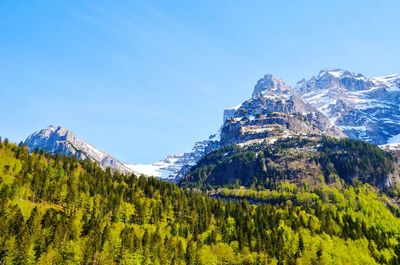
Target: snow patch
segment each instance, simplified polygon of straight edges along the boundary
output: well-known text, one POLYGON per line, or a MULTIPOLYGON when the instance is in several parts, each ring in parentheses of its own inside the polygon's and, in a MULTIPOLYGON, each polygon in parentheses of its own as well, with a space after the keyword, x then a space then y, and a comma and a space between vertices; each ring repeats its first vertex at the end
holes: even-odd
POLYGON ((388 140, 388 144, 399 144, 400 142, 400 134, 396 134, 398 135, 395 135, 388 140))

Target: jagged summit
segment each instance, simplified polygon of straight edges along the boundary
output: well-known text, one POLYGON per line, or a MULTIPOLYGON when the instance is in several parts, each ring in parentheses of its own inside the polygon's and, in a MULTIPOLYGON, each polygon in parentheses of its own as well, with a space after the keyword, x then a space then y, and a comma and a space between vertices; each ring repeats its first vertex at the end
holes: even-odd
POLYGON ((221 145, 244 143, 267 140, 272 141, 282 137, 288 137, 298 135, 317 135, 326 134, 335 137, 345 137, 343 133, 339 129, 332 125, 328 118, 311 105, 306 103, 296 94, 292 88, 279 79, 268 73, 261 79, 256 84, 251 98, 245 101, 239 106, 224 111, 224 123, 221 129, 221 145))
POLYGON ((343 89, 349 91, 358 91, 367 90, 374 86, 378 85, 375 81, 370 79, 359 73, 351 72, 347 70, 335 68, 327 68, 319 71, 318 75, 311 77, 308 81, 304 80, 298 82, 297 86, 297 90, 301 88, 300 92, 307 93, 311 90, 322 90, 330 88, 332 90, 336 90, 339 94, 343 89))
POLYGON ((52 153, 56 153, 62 149, 62 151, 67 153, 67 155, 71 155, 72 150, 69 149, 64 143, 72 142, 76 141, 76 137, 74 133, 68 129, 60 126, 50 125, 49 126, 37 132, 32 133, 26 140, 25 143, 32 152, 35 149, 40 147, 48 152, 52 153))
POLYGON ((398 81, 400 77, 400 73, 393 74, 389 75, 374 77, 369 77, 361 73, 353 72, 350 71, 345 69, 337 68, 325 68, 320 70, 316 78, 320 78, 325 75, 329 75, 335 78, 340 79, 346 78, 363 80, 368 81, 369 81, 375 85, 382 85, 382 86, 394 84, 398 81))
POLYGON ((320 70, 318 76, 320 77, 324 75, 330 75, 335 77, 352 76, 350 77, 365 78, 363 77, 365 76, 360 73, 351 72, 351 71, 345 69, 337 68, 325 68, 320 70))
POLYGON ((274 76, 271 74, 265 74, 264 77, 259 80, 258 81, 254 88, 254 90, 252 96, 254 98, 258 97, 275 96, 290 96, 291 92, 292 89, 283 81, 279 78, 274 76))

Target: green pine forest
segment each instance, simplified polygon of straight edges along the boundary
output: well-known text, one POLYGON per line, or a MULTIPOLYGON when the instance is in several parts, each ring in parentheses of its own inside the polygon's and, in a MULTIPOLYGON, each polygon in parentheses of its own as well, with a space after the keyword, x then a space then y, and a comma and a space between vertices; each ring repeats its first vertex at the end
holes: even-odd
MULTIPOLYGON (((53 156, 40 151, 29 154, 27 147, 0 140, 0 264, 211 264, 400 264, 400 210, 396 202, 397 192, 379 189, 377 184, 381 175, 393 170, 393 158, 370 145, 348 140, 336 142, 327 141, 316 157, 288 152, 292 142, 278 143, 274 153, 265 146, 253 151, 240 152, 234 147, 212 153, 203 159, 179 186, 156 179, 102 170, 99 166, 89 161, 80 161, 75 158, 57 155, 53 156), (278 161, 283 158, 280 154, 296 157, 302 155, 304 161, 310 161, 310 172, 317 172, 313 176, 289 169, 281 170, 278 161), (227 182, 220 182, 221 172, 219 166, 228 165, 233 161, 238 162, 240 166, 237 170, 225 171, 227 182), (230 160, 221 160, 222 165, 212 159, 233 149, 230 160), (350 151, 351 156, 343 160, 339 148, 350 151), (252 175, 247 182, 243 175, 251 169, 252 175)), ((300 170, 304 163, 292 165, 300 170)))

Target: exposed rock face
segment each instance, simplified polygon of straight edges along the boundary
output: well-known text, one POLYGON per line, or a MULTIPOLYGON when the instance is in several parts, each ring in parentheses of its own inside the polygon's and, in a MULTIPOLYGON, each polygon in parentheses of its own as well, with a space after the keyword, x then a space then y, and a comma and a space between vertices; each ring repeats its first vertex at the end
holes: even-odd
POLYGON ((276 77, 271 74, 265 74, 264 77, 259 80, 258 81, 254 88, 252 96, 253 98, 269 96, 279 96, 277 95, 284 96, 290 96, 293 90, 280 79, 276 77))
POLYGON ((53 154, 61 154, 69 156, 74 156, 80 159, 88 159, 97 163, 104 169, 109 168, 125 173, 131 173, 132 171, 123 163, 112 157, 106 153, 99 150, 82 140, 78 139, 73 132, 65 128, 58 126, 51 126, 48 127, 32 134, 25 140, 25 143, 31 152, 37 149, 42 149, 47 152, 53 154))
POLYGON ((400 75, 393 75, 382 77, 370 78, 363 75, 339 69, 326 69, 320 71, 318 75, 313 77, 307 81, 305 80, 300 81, 295 88, 296 93, 306 102, 309 103, 323 113, 330 119, 332 123, 341 128, 345 134, 352 138, 361 139, 376 144, 382 144, 400 142, 400 97, 400 75))
POLYGON ((327 134, 334 137, 345 137, 343 133, 337 128, 331 124, 330 120, 314 107, 306 103, 294 93, 293 89, 281 80, 273 76, 268 74, 258 81, 253 92, 252 98, 243 102, 237 109, 232 109, 229 118, 225 117, 225 121, 221 131, 221 145, 235 144, 257 139, 263 140, 268 139, 272 141, 278 138, 297 135, 304 135, 327 134))

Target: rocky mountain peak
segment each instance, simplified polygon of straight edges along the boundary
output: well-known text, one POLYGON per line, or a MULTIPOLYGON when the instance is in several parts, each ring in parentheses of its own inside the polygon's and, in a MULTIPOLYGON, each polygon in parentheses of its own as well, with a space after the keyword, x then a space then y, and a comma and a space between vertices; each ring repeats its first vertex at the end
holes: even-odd
POLYGON ((276 77, 271 74, 265 74, 264 77, 259 80, 258 81, 254 88, 254 90, 252 96, 254 98, 258 97, 273 96, 287 96, 291 94, 292 89, 283 81, 277 77, 276 77))
POLYGON ((336 68, 328 68, 320 70, 317 76, 313 76, 307 81, 303 80, 297 83, 296 90, 303 94, 311 91, 320 90, 329 90, 332 94, 339 93, 339 94, 343 91, 360 91, 367 90, 379 84, 376 81, 365 76, 359 73, 351 72, 347 70, 336 68))
POLYGON ((24 142, 31 152, 38 148, 52 154, 61 154, 70 156, 74 156, 81 159, 88 159, 97 163, 103 168, 110 168, 125 173, 131 173, 132 171, 123 163, 104 152, 99 150, 86 142, 77 138, 75 134, 69 129, 59 126, 51 125, 30 135, 24 142))
POLYGON ((245 101, 240 105, 224 111, 224 123, 221 129, 221 145, 248 143, 267 140, 272 142, 279 138, 297 135, 317 135, 326 134, 335 137, 345 137, 341 130, 332 125, 327 117, 311 105, 306 103, 296 94, 292 88, 279 79, 268 73, 262 78, 256 84, 251 98, 245 101))
POLYGON ((26 139, 25 143, 32 152, 36 148, 43 147, 47 151, 53 153, 59 148, 61 148, 62 142, 72 142, 76 140, 75 134, 70 130, 60 126, 51 125, 39 131, 33 133, 26 139))
POLYGON ((316 76, 320 78, 327 75, 336 78, 350 77, 353 78, 365 78, 365 76, 359 73, 355 73, 344 69, 338 68, 325 68, 320 70, 318 75, 316 76))

